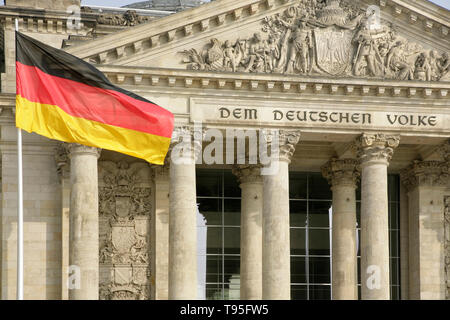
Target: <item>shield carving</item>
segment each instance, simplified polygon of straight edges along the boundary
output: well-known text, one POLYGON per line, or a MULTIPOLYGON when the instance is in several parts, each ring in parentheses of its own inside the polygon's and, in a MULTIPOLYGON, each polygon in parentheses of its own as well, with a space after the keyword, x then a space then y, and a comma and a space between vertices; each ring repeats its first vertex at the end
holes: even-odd
POLYGON ((120 253, 128 253, 135 242, 135 231, 133 226, 113 226, 112 229, 111 234, 112 238, 112 242, 114 246, 118 251, 120 253))
POLYGON ((322 70, 332 75, 342 75, 350 65, 353 52, 352 37, 353 39, 353 31, 349 30, 339 30, 335 27, 330 27, 328 28, 316 28, 314 32, 316 52, 316 59, 318 67, 322 70))

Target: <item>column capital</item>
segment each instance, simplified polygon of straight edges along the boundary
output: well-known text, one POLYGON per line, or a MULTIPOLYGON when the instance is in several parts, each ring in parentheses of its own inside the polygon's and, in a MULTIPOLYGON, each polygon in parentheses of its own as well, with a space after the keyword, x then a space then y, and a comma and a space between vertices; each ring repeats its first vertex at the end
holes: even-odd
POLYGON ((396 135, 387 135, 380 133, 365 133, 357 139, 356 144, 359 159, 362 165, 369 162, 382 162, 388 164, 391 159, 393 155, 394 149, 398 147, 400 140, 400 136, 396 135))
POLYGON ((101 153, 101 149, 94 147, 87 146, 74 143, 69 143, 67 149, 68 147, 68 154, 69 158, 70 158, 75 155, 80 155, 84 154, 89 155, 93 155, 97 157, 97 159, 99 158, 101 153))
POLYGON ((445 187, 448 185, 450 177, 450 172, 448 163, 444 162, 434 161, 414 161, 410 166, 403 170, 400 175, 401 176, 401 180, 407 191, 410 191, 417 187, 423 186, 434 187, 445 187))
MULTIPOLYGON (((279 160, 284 161, 290 163, 293 155, 295 151, 295 148, 299 141, 301 136, 301 132, 297 130, 278 130, 279 156, 279 160)), ((276 135, 273 130, 262 130, 262 135, 267 143, 268 145, 272 144, 276 135)))
POLYGON ((174 156, 174 150, 176 150, 176 156, 182 158, 186 158, 197 159, 202 151, 202 143, 205 137, 206 129, 201 127, 198 128, 194 126, 184 125, 186 126, 179 126, 175 127, 172 135, 171 144, 169 150, 168 156, 166 158, 174 156))
POLYGON ((356 188, 360 175, 359 167, 357 159, 336 159, 334 158, 325 164, 321 169, 323 177, 327 179, 329 183, 332 187, 340 185, 347 185, 356 188))
POLYGON ((247 183, 261 183, 263 182, 261 174, 261 165, 234 165, 232 169, 232 173, 237 177, 240 184, 247 183))

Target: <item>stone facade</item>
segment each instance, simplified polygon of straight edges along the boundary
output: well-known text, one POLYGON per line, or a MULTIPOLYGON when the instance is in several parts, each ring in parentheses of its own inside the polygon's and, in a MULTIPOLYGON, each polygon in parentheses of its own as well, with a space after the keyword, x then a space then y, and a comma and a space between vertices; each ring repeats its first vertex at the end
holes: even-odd
MULTIPOLYGON (((100 13, 87 7, 81 10, 80 25, 72 30, 65 8, 76 1, 57 2, 16 0, 0 8, 4 63, 1 76, 0 111, 1 198, 0 217, 0 298, 14 300, 16 289, 16 243, 17 180, 16 129, 14 123, 15 79, 14 19, 18 14, 20 31, 95 64, 114 84, 143 96, 175 113, 176 128, 170 152, 185 160, 180 163, 168 157, 165 166, 152 166, 140 160, 106 150, 63 145, 33 134, 24 133, 25 221, 25 299, 192 299, 197 298, 196 169, 217 167, 232 170, 241 188, 241 253, 240 290, 242 299, 290 299, 289 175, 293 172, 322 172, 333 193, 332 266, 333 299, 357 299, 356 239, 357 185, 361 182, 361 299, 389 299, 388 173, 401 175, 400 217, 401 299, 449 299, 449 214, 450 180, 449 176, 450 106, 448 96, 450 88, 450 13, 425 0, 415 0, 406 6, 404 1, 300 0, 218 0, 175 14, 144 15, 138 8, 162 9, 155 2, 100 13), (277 147, 277 175, 262 175, 262 163, 248 163, 250 147, 244 149, 245 163, 207 165, 202 157, 212 141, 204 129, 214 129, 227 145, 226 130, 255 129, 261 142, 277 147), (82 288, 73 289, 74 265, 81 266, 82 288)), ((222 159, 235 157, 224 152, 222 159)))

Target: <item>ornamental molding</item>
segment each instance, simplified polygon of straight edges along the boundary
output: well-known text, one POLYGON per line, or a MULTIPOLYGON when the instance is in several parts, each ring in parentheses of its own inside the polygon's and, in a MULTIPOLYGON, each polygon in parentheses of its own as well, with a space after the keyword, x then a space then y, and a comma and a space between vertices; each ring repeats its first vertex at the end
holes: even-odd
POLYGON ((400 136, 396 135, 388 135, 380 133, 364 133, 356 142, 357 154, 361 165, 365 164, 369 162, 378 161, 384 162, 388 164, 392 158, 393 154, 395 148, 397 148, 400 142, 400 136))
POLYGON ((212 90, 219 91, 237 90, 241 92, 251 92, 255 94, 267 92, 271 93, 290 94, 300 96, 318 95, 332 97, 336 96, 359 97, 399 98, 414 99, 429 99, 446 100, 450 91, 450 83, 440 82, 406 81, 368 79, 342 78, 328 78, 321 76, 283 75, 258 73, 220 73, 204 71, 181 70, 114 66, 98 66, 111 82, 119 86, 125 85, 146 88, 164 88, 171 90, 182 88, 186 90, 212 90))
MULTIPOLYGON (((231 26, 236 23, 254 21, 266 15, 270 15, 280 10, 289 8, 303 2, 299 0, 244 0, 240 1, 230 0, 217 0, 208 4, 153 21, 132 30, 125 30, 119 33, 100 38, 89 44, 84 44, 68 49, 69 52, 81 58, 103 64, 122 64, 137 53, 141 54, 167 48, 177 41, 190 40, 193 36, 202 37, 204 33, 212 33, 231 26), (127 51, 127 56, 118 55, 116 50, 119 46, 127 51)), ((359 6, 378 5, 384 13, 400 21, 404 30, 414 24, 418 34, 423 30, 432 36, 434 42, 439 44, 440 38, 448 39, 448 31, 450 27, 447 15, 436 11, 436 9, 418 4, 410 4, 400 0, 390 0, 382 1, 369 0, 359 2, 359 6)), ((325 0, 316 0, 316 4, 320 4, 325 0)))
POLYGON ((332 187, 336 186, 340 186, 347 185, 356 188, 360 177, 360 170, 358 160, 354 159, 332 159, 321 168, 322 173, 323 177, 327 179, 329 183, 332 187))
POLYGON ((153 207, 153 191, 151 170, 147 163, 139 162, 135 163, 99 161, 99 213, 100 235, 99 255, 100 269, 100 300, 147 300, 151 298, 150 226, 151 214, 153 207))
POLYGON ((450 56, 448 52, 425 49, 420 45, 401 37, 393 24, 381 23, 375 18, 376 10, 369 14, 352 1, 338 0, 298 0, 284 11, 264 18, 261 29, 250 38, 229 39, 222 42, 216 38, 211 38, 210 43, 202 52, 192 49, 182 51, 187 68, 193 70, 228 72, 321 75, 337 77, 347 77, 429 81, 450 81, 450 56))
POLYGON ((407 169, 402 170, 401 175, 401 179, 403 184, 407 190, 410 191, 417 187, 440 187, 444 188, 448 186, 450 182, 450 168, 448 163, 436 161, 419 161, 415 160, 407 169))

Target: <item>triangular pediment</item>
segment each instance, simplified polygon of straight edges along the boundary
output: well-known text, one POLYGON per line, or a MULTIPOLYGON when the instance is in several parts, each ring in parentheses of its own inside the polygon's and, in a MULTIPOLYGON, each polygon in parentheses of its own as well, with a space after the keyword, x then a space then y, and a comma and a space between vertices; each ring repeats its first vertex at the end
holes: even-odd
POLYGON ((367 77, 406 80, 450 81, 450 59, 447 54, 450 50, 450 12, 425 0, 406 1, 402 0, 366 0, 362 1, 346 0, 217 0, 211 3, 101 38, 82 45, 70 48, 66 51, 95 63, 109 65, 223 72, 238 72, 276 74, 322 75, 330 77, 367 77))

